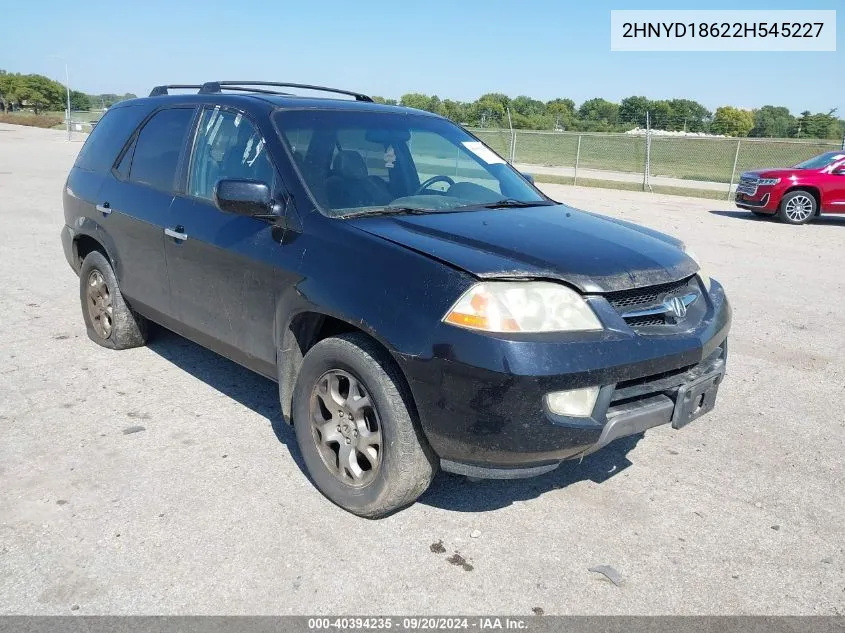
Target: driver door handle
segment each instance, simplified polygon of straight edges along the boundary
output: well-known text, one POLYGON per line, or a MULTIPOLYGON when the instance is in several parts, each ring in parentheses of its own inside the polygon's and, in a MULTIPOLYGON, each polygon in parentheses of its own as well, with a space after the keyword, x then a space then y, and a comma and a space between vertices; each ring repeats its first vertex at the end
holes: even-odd
POLYGON ((187 240, 189 236, 184 232, 184 228, 180 225, 174 228, 176 229, 167 228, 163 229, 166 236, 182 241, 187 240))

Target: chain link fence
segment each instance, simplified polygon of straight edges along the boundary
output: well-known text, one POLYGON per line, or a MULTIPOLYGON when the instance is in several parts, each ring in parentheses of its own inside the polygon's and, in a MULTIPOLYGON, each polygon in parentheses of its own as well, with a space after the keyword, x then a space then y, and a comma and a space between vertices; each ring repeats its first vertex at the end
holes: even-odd
POLYGON ((819 140, 735 138, 633 134, 584 133, 488 129, 473 129, 472 132, 498 153, 540 181, 613 187, 632 188, 636 185, 648 190, 684 193, 730 198, 743 171, 762 168, 789 167, 821 153, 845 148, 845 142, 819 140))

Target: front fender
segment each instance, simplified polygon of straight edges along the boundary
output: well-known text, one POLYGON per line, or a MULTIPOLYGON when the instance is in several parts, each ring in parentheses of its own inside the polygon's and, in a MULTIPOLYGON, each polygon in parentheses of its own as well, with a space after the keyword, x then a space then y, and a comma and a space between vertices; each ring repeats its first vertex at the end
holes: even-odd
POLYGON ((430 345, 434 328, 449 308, 473 281, 474 277, 424 255, 360 230, 339 220, 324 219, 325 230, 315 234, 303 234, 303 254, 299 271, 300 279, 294 288, 280 294, 277 311, 277 340, 281 341, 292 319, 299 313, 312 311, 341 320, 369 334, 392 352, 416 356, 424 353, 430 345))
POLYGON ((308 345, 316 339, 324 317, 335 319, 369 335, 393 355, 431 357, 434 328, 448 309, 473 280, 471 276, 418 253, 335 220, 323 219, 324 230, 303 234, 297 240, 302 252, 296 283, 280 292, 277 301, 275 320, 279 395, 284 418, 290 423, 292 396, 296 378, 308 345), (318 318, 296 318, 309 312, 318 318))

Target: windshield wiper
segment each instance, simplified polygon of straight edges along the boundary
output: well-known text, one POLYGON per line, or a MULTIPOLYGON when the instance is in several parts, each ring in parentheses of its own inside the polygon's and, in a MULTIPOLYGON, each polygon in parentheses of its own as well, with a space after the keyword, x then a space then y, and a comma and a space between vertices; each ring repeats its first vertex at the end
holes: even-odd
POLYGON ((546 200, 532 201, 523 201, 510 198, 505 198, 494 202, 470 205, 467 205, 467 207, 485 208, 489 209, 510 208, 524 208, 538 206, 547 206, 554 203, 552 203, 546 200))
POLYGON ((360 217, 395 215, 418 215, 436 212, 434 210, 412 207, 400 207, 385 207, 374 209, 357 211, 338 216, 337 217, 341 219, 348 219, 360 217))

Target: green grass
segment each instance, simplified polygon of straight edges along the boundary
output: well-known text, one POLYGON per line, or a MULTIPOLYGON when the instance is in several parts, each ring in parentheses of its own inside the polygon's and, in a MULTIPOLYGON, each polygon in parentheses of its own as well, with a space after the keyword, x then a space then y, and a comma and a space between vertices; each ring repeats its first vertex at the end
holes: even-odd
POLYGON ((0 113, 0 122, 34 127, 47 128, 51 128, 62 122, 63 118, 58 117, 47 114, 34 115, 33 113, 17 111, 9 113, 0 113))
MULTIPOLYGON (((726 192, 712 190, 691 188, 653 185, 652 189, 653 193, 721 200, 726 200, 726 192)), ((613 189, 631 191, 643 191, 641 183, 579 178, 577 184, 584 187, 613 189)), ((534 179, 538 183, 549 183, 567 185, 574 185, 574 178, 570 177, 537 174, 534 179)))
MULTIPOLYGON (((744 171, 755 168, 788 167, 823 152, 839 149, 841 144, 834 141, 806 141, 767 139, 731 139, 684 137, 664 137, 654 135, 651 141, 651 175, 693 180, 730 183, 738 142, 740 147, 735 174, 735 180, 744 171)), ((635 173, 642 173, 645 165, 646 141, 641 135, 581 134, 579 168, 635 173)), ((515 162, 548 166, 574 168, 576 160, 579 133, 544 133, 516 131, 515 162)), ((510 132, 506 130, 474 130, 475 134, 503 156, 510 157, 510 132)))

